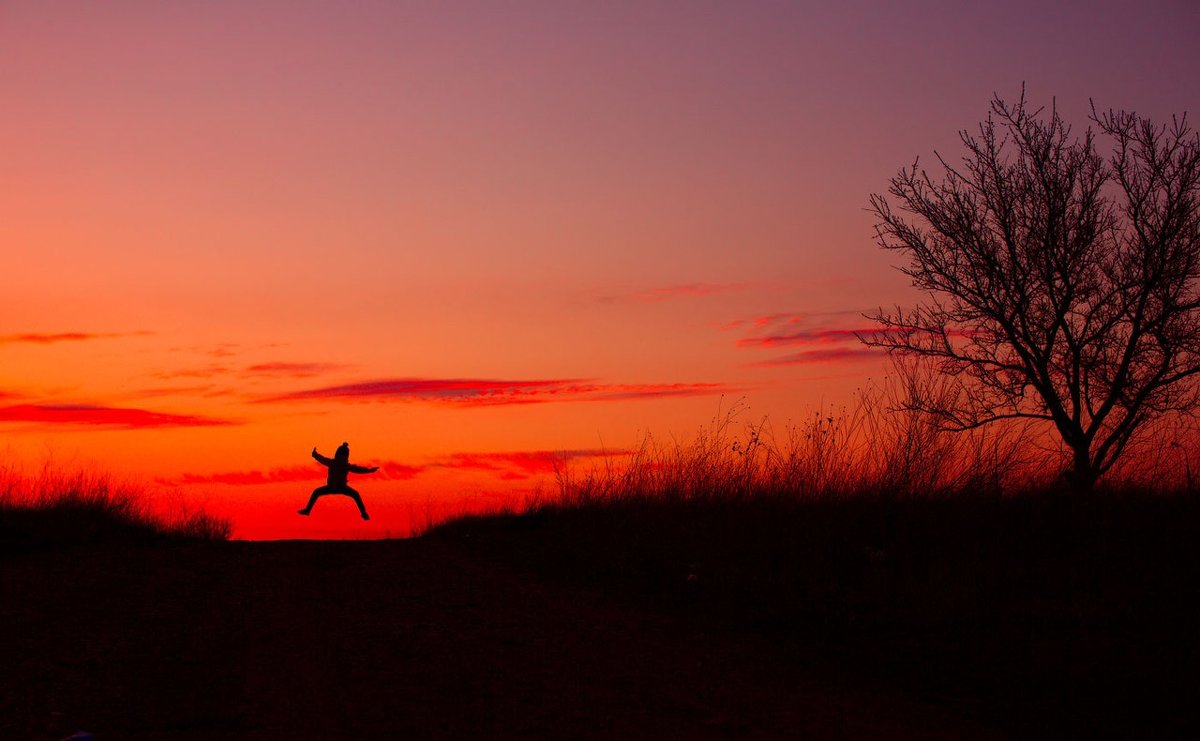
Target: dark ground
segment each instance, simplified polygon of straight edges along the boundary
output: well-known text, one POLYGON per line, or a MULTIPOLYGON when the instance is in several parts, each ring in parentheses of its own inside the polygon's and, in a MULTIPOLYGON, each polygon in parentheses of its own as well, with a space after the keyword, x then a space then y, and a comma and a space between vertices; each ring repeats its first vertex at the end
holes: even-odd
POLYGON ((407 737, 694 738, 815 736, 942 737, 987 735, 988 731, 953 712, 898 695, 849 690, 777 661, 766 647, 590 591, 548 584, 435 541, 217 543, 9 555, 0 564, 0 725, 3 738, 57 739, 83 729, 102 739, 169 738, 395 738, 407 737))
POLYGON ((624 738, 1189 737, 1195 729, 1198 626, 1196 504, 1178 503, 1068 514, 1008 504, 993 512, 944 504, 870 503, 760 509, 744 505, 552 511, 525 517, 460 521, 412 542, 156 543, 0 549, 0 738, 56 739, 84 729, 99 739, 176 738, 624 738))

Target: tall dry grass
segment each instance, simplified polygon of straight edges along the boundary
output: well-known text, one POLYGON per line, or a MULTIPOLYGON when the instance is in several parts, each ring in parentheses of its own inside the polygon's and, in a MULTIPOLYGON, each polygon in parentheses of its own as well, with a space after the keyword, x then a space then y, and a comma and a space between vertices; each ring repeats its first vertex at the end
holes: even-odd
MULTIPOLYGON (((967 431, 949 431, 940 419, 914 408, 914 397, 955 393, 941 377, 901 368, 896 374, 861 388, 849 406, 820 408, 778 429, 769 419, 749 419, 745 403, 739 400, 721 410, 688 440, 663 440, 647 433, 629 457, 609 457, 600 465, 578 471, 565 463, 556 469, 557 497, 538 500, 534 505, 574 506, 649 500, 660 501, 814 500, 853 497, 880 498, 926 498, 999 496, 1064 490, 1062 474, 1071 458, 1047 427, 1022 423, 999 424, 967 431)), ((1107 490, 1193 491, 1200 472, 1200 447, 1195 428, 1185 419, 1166 419, 1149 428, 1102 484, 1107 490)))
POLYGON ((137 484, 119 481, 104 473, 86 470, 62 471, 47 465, 35 474, 24 474, 10 467, 0 471, 0 529, 7 543, 58 543, 161 539, 214 541, 228 539, 232 532, 232 523, 202 510, 181 506, 155 506, 149 493, 137 484))

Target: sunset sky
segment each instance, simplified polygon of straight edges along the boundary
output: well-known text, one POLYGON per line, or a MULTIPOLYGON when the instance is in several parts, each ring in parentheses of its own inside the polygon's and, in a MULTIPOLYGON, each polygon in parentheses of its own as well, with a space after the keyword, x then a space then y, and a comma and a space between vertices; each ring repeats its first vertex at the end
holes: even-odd
POLYGON ((902 166, 938 151, 957 157, 957 131, 982 119, 992 93, 1050 103, 1082 127, 1090 104, 1134 110, 1160 120, 1185 110, 1200 115, 1200 4, 1193 2, 437 2, 0 2, 0 433, 7 466, 34 470, 48 460, 141 481, 162 501, 198 505, 233 518, 239 537, 379 537, 456 508, 492 506, 545 486, 554 454, 584 467, 630 447, 645 432, 683 437, 738 400, 779 426, 823 404, 840 403, 886 363, 853 340, 865 311, 917 298, 874 241, 867 201, 902 166), (327 456, 345 439, 356 462, 383 466, 381 473, 356 479, 374 519, 364 525, 346 498, 323 499, 309 520, 294 514, 325 473, 308 455, 314 444, 327 456))

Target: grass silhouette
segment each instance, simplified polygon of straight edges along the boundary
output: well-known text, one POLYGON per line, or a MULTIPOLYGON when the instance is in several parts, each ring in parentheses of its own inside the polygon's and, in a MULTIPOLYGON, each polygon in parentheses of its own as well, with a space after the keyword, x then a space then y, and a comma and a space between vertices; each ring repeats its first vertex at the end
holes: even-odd
POLYGON ((0 476, 0 549, 17 550, 50 546, 85 546, 195 540, 206 541, 227 540, 232 532, 232 523, 202 510, 159 511, 152 507, 145 493, 136 485, 118 483, 106 475, 94 472, 57 472, 46 468, 38 476, 28 477, 9 471, 0 476))
POLYGON ((767 643, 789 660, 857 685, 877 683, 964 706, 986 722, 1017 734, 1034 736, 1157 729, 1169 735, 1195 726, 1194 708, 1200 707, 1200 642, 1195 631, 1200 611, 1187 596, 1200 581, 1200 494, 1185 485, 1148 486, 1137 476, 1111 481, 1086 498, 1073 494, 1057 478, 1045 455, 1032 455, 1024 430, 993 437, 944 435, 919 417, 879 415, 877 404, 840 416, 822 412, 777 438, 763 422, 738 428, 735 413, 719 416, 690 442, 661 444, 649 437, 626 464, 559 474, 557 496, 537 499, 512 512, 462 517, 431 528, 424 537, 447 540, 543 577, 604 590, 767 643))

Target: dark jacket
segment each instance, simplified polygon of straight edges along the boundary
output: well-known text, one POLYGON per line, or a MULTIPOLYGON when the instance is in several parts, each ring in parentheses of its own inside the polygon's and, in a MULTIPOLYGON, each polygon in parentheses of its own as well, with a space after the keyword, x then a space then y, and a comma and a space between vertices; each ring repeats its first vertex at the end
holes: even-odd
POLYGON ((327 486, 336 487, 347 487, 348 472, 361 473, 371 473, 377 469, 352 464, 347 460, 332 459, 319 454, 314 450, 311 455, 319 462, 328 467, 327 486))

